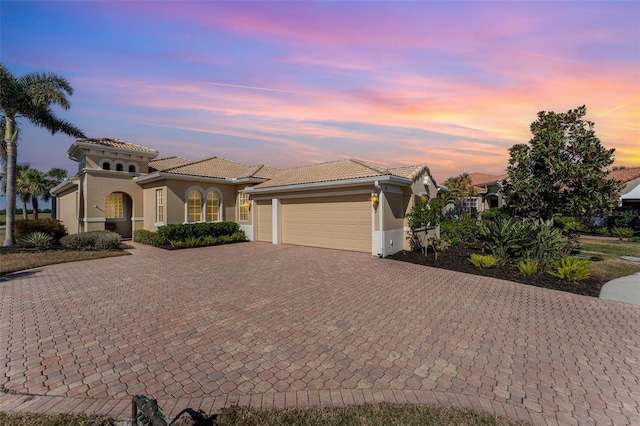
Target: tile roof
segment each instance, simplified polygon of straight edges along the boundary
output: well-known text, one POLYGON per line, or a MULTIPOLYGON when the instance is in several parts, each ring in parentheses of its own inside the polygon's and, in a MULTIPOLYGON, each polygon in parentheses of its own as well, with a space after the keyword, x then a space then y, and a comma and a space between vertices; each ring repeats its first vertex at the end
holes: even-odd
POLYGON ((154 149, 139 145, 127 142, 122 140, 109 138, 78 138, 75 142, 83 143, 99 145, 116 148, 137 151, 149 153, 158 155, 158 151, 154 149))
POLYGON ((506 179, 508 176, 507 174, 497 175, 493 175, 481 173, 472 173, 469 175, 474 186, 479 186, 479 185, 483 186, 483 184, 492 183, 497 181, 506 179))
POLYGON ((263 165, 253 173, 252 177, 266 179, 271 179, 277 175, 281 170, 275 168, 267 165, 263 165))
POLYGON ((192 162, 163 170, 164 172, 177 174, 216 178, 245 178, 252 177, 266 166, 249 166, 229 160, 217 157, 213 157, 204 160, 192 162))
POLYGON ((279 172, 270 180, 255 186, 256 189, 261 188, 266 188, 325 182, 381 176, 390 175, 413 179, 426 169, 425 165, 415 166, 404 166, 391 169, 385 169, 371 165, 356 159, 338 160, 337 161, 322 163, 283 170, 279 172))
POLYGON ((175 157, 170 157, 159 159, 153 160, 148 163, 150 169, 155 170, 162 171, 171 168, 181 166, 187 164, 191 162, 190 160, 179 157, 173 156, 175 157))
POLYGON ((628 182, 639 177, 640 177, 640 167, 632 167, 628 168, 620 169, 609 172, 609 177, 620 181, 624 183, 628 182))

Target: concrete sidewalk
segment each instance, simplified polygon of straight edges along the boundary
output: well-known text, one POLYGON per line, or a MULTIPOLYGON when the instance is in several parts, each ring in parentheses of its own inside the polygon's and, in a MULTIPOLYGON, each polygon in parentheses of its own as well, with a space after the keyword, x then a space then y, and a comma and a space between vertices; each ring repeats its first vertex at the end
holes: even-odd
POLYGON ((638 305, 640 305, 640 272, 635 274, 628 276, 615 279, 605 284, 602 288, 600 294, 601 299, 623 302, 638 305))

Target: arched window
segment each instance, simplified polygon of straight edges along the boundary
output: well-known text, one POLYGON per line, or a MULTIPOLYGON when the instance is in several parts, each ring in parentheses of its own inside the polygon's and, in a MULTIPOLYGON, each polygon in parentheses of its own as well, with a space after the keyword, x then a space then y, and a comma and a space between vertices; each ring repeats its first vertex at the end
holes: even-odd
POLYGON ((117 163, 116 166, 116 171, 124 171, 124 165, 121 163, 117 163))
POLYGON ((105 161, 102 165, 102 169, 105 170, 111 170, 111 164, 107 161, 105 161))
POLYGON ((218 193, 214 191, 210 191, 207 195, 206 204, 206 221, 208 222, 219 221, 219 197, 218 193))
POLYGON ((188 196, 187 217, 188 222, 202 222, 202 195, 199 191, 194 189, 190 191, 188 196))
POLYGON ((133 173, 137 172, 136 171, 136 169, 135 165, 129 165, 128 168, 128 172, 133 173))

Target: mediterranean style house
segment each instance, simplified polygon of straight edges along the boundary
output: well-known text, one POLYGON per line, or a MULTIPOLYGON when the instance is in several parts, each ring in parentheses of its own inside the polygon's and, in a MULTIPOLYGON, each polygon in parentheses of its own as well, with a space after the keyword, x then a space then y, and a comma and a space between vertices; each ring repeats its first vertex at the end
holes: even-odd
POLYGON ((218 157, 195 161, 176 157, 157 159, 158 152, 153 149, 116 139, 93 139, 79 138, 68 149, 68 157, 78 162, 78 173, 53 189, 55 217, 62 221, 70 233, 109 229, 119 233, 126 238, 139 229, 154 231, 161 225, 203 222, 233 221, 239 224, 250 240, 367 252, 375 256, 386 256, 409 247, 410 234, 405 215, 420 199, 436 197, 438 188, 425 164, 384 169, 355 159, 342 160, 282 170, 265 165, 249 166, 218 157))

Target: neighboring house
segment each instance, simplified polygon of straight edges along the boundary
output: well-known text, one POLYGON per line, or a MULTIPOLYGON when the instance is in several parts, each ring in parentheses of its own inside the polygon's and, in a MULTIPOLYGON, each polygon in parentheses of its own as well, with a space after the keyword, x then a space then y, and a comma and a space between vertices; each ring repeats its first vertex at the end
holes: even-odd
MULTIPOLYGON (((466 207, 471 207, 476 208, 479 213, 494 207, 501 207, 504 205, 503 196, 501 190, 501 182, 508 178, 508 174, 496 175, 492 175, 481 173, 472 173, 470 176, 478 194, 478 197, 469 199, 466 207)), ((630 167, 609 172, 609 178, 618 180, 625 184, 620 196, 620 205, 630 207, 640 211, 640 167, 630 167)))
POLYGON ((378 256, 385 256, 409 247, 409 232, 405 215, 422 197, 435 198, 437 187, 425 164, 385 169, 352 159, 281 170, 265 165, 249 166, 217 157, 196 161, 175 157, 160 159, 156 150, 115 139, 77 139, 68 151, 68 156, 78 162, 78 173, 53 189, 56 217, 66 225, 70 233, 110 229, 130 238, 133 230, 142 229, 154 231, 161 225, 228 220, 237 222, 251 240, 368 252, 378 256))
POLYGON ((478 197, 469 199, 470 208, 475 208, 479 213, 493 208, 504 207, 503 198, 501 190, 502 186, 501 182, 507 179, 507 174, 497 175, 492 175, 480 173, 471 173, 470 175, 472 183, 477 191, 478 197))
POLYGON ((620 194, 620 206, 624 207, 628 207, 640 212, 640 167, 630 167, 632 168, 627 168, 615 170, 609 173, 610 178, 616 179, 625 184, 625 185, 620 194))

